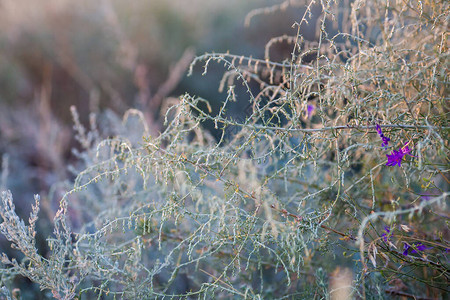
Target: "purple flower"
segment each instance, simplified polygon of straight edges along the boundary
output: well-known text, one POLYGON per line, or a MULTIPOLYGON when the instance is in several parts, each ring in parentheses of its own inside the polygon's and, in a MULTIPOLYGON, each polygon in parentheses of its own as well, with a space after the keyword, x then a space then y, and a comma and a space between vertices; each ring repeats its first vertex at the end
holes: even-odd
POLYGON ((376 124, 376 130, 379 135, 382 135, 383 134, 381 128, 382 127, 378 124, 376 124))
POLYGON ((408 251, 410 247, 410 245, 406 243, 404 243, 404 252, 402 253, 405 257, 406 256, 408 255, 408 251))
POLYGON ((390 228, 389 226, 385 226, 384 229, 386 232, 387 233, 383 233, 382 236, 384 241, 387 242, 389 237, 387 236, 390 235, 390 228))
POLYGON ((382 137, 381 137, 383 141, 382 146, 383 148, 387 149, 388 143, 390 140, 390 138, 388 138, 383 135, 382 137))
POLYGON ((422 195, 421 199, 422 198, 424 201, 428 201, 432 198, 428 195, 422 195))
POLYGON ((404 147, 399 150, 402 151, 403 154, 407 154, 411 156, 409 153, 413 150, 409 148, 407 144, 409 143, 406 143, 404 147))
POLYGON ((383 148, 387 148, 388 144, 388 143, 390 140, 390 138, 386 137, 383 133, 381 129, 381 126, 378 124, 376 124, 376 130, 378 134, 382 140, 383 141, 382 146, 383 148))
POLYGON ((389 166, 394 166, 397 164, 399 165, 397 166, 401 166, 402 159, 405 154, 407 154, 410 156, 415 157, 409 153, 413 150, 408 147, 408 143, 406 143, 404 147, 400 148, 398 151, 394 150, 392 151, 390 155, 388 154, 386 155, 388 159, 388 162, 385 164, 389 166))
MULTIPOLYGON (((422 251, 433 248, 431 247, 427 247, 421 243, 417 243, 416 245, 416 249, 419 251, 422 251)), ((410 252, 413 253, 417 253, 414 249, 410 252)))
POLYGON ((307 105, 307 114, 308 120, 312 115, 313 111, 315 110, 315 106, 313 105, 307 105))
POLYGON ((399 167, 400 165, 401 167, 401 162, 404 155, 404 153, 403 152, 399 150, 400 151, 393 150, 390 155, 388 154, 386 154, 388 161, 386 164, 388 166, 395 166, 397 163, 399 167))
POLYGON ((417 242, 413 243, 413 246, 409 245, 409 244, 404 242, 404 250, 402 254, 407 257, 409 249, 411 249, 410 254, 417 253, 418 253, 417 251, 424 251, 430 249, 434 248, 432 247, 427 247, 421 243, 419 242, 417 242), (415 248, 415 249, 413 248, 414 246, 415 248), (417 250, 416 252, 416 248, 417 250))

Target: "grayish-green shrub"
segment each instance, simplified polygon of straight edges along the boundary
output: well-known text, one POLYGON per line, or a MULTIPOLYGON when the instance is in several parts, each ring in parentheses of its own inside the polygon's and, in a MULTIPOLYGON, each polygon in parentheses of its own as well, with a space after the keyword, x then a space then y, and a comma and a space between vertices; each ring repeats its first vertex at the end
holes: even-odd
MULTIPOLYGON (((298 35, 277 37, 267 44, 266 57, 259 59, 223 53, 205 54, 196 58, 191 66, 202 65, 206 75, 210 64, 224 65, 226 71, 220 87, 228 91, 219 112, 213 114, 207 100, 186 94, 165 111, 165 130, 157 136, 150 136, 143 113, 129 109, 113 138, 103 139, 97 129, 95 116, 91 115, 91 129, 86 129, 80 124, 76 110, 72 110, 77 138, 84 151, 76 152, 80 163, 71 169, 77 175, 72 187, 64 194, 54 218, 54 233, 47 241, 51 254, 44 258, 35 247, 35 228, 39 207, 38 195, 27 225, 16 215, 11 192, 3 191, 0 209, 2 234, 24 255, 20 262, 2 255, 1 281, 3 294, 9 296, 14 276, 25 276, 60 299, 99 297, 134 299, 167 298, 328 298, 336 292, 327 282, 338 266, 350 268, 353 275, 350 292, 354 298, 381 298, 396 295, 446 297, 448 275, 448 233, 445 214, 448 191, 448 50, 447 36, 449 4, 444 1, 321 1, 322 14, 318 20, 318 42, 303 41, 302 29, 315 2, 306 2, 307 11, 296 25, 298 35), (241 118, 232 118, 226 111, 237 100, 235 92, 237 85, 247 89, 248 106, 241 118), (284 41, 292 44, 292 59, 280 62, 270 60, 270 46, 284 41), (201 127, 208 120, 223 133, 218 141, 201 127), (394 150, 404 154, 399 165, 388 166, 386 156, 394 150), (383 148, 377 123, 389 144, 383 148), (249 84, 260 84, 257 94, 249 84)), ((250 13, 248 22, 279 9, 289 8, 292 0, 278 6, 250 13)))

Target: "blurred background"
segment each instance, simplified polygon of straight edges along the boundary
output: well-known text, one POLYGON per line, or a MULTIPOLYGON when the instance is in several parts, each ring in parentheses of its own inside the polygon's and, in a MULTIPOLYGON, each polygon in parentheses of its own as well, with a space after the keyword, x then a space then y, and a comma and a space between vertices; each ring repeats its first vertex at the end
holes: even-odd
MULTIPOLYGON (((74 159, 70 149, 78 146, 74 140, 73 122, 69 107, 76 106, 82 124, 88 125, 90 112, 101 115, 107 112, 121 117, 128 108, 137 108, 143 111, 153 134, 163 130, 160 111, 170 97, 177 97, 185 92, 208 99, 217 108, 227 95, 217 92, 224 70, 222 66, 211 66, 207 76, 201 76, 201 65, 191 77, 186 77, 187 69, 194 56, 213 51, 264 58, 264 46, 273 37, 296 33, 292 25, 303 16, 305 7, 292 1, 294 5, 253 17, 248 26, 244 25, 246 15, 254 9, 278 5, 284 1, 252 0, 245 1, 193 0, 116 1, 112 0, 91 1, 47 0, 40 1, 22 0, 0 0, 0 155, 8 159, 9 173, 1 185, 10 189, 18 202, 31 201, 33 193, 46 193, 52 184, 70 178, 66 166, 74 159)), ((271 60, 281 61, 290 57, 291 45, 280 43, 271 48, 271 60)), ((315 24, 311 22, 302 33, 306 39, 315 39, 315 24)), ((113 131, 108 132, 110 125, 106 122, 99 128, 105 136, 114 135, 113 131)))

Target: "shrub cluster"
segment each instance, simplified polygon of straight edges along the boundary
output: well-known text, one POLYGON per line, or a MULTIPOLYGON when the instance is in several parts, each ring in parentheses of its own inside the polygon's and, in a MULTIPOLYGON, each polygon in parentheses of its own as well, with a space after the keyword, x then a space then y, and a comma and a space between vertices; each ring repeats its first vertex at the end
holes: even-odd
MULTIPOLYGON (((140 299, 159 298, 244 298, 267 299, 276 298, 315 299, 341 296, 368 299, 397 297, 444 298, 448 295, 448 214, 447 210, 449 160, 448 43, 449 2, 445 1, 404 1, 358 0, 353 1, 321 1, 321 14, 317 21, 317 43, 302 39, 302 28, 308 23, 315 1, 306 1, 306 14, 294 25, 298 32, 293 36, 274 37, 267 45, 264 58, 259 59, 225 53, 209 53, 196 57, 191 66, 201 65, 206 75, 211 64, 223 65, 226 69, 220 87, 228 91, 218 111, 212 111, 208 100, 186 94, 165 110, 165 129, 158 136, 151 136, 143 113, 132 109, 125 114, 122 124, 114 137, 102 138, 93 114, 89 130, 80 123, 76 108, 72 109, 77 139, 82 147, 76 154, 80 162, 70 170, 77 176, 63 196, 53 222, 54 232, 47 240, 50 255, 42 256, 37 249, 35 239, 40 200, 37 195, 27 224, 16 215, 12 193, 3 190, 0 203, 1 232, 22 255, 20 261, 2 254, 0 277, 4 298, 17 297, 13 279, 23 275, 57 299, 110 298, 140 299), (226 111, 237 99, 236 88, 246 89, 247 106, 242 115, 232 118, 226 111), (270 58, 271 46, 284 42, 292 44, 291 59, 276 62, 270 58), (201 127, 208 121, 221 133, 218 140, 201 127), (258 92, 251 86, 259 84, 258 92)), ((287 1, 279 5, 250 13, 246 23, 279 9, 288 9, 296 1, 287 1)))

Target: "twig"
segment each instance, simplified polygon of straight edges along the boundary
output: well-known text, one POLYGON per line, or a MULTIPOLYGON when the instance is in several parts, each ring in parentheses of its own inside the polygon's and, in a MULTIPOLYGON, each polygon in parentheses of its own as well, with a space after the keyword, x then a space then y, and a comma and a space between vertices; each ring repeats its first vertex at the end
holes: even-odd
MULTIPOLYGON (((292 213, 287 212, 287 210, 285 209, 277 209, 272 203, 271 208, 281 213, 286 216, 289 216, 294 218, 299 222, 303 220, 304 219, 300 216, 296 215, 292 213)), ((351 235, 346 234, 338 231, 322 224, 321 223, 320 227, 326 230, 331 231, 346 238, 356 241, 356 238, 351 235)))
POLYGON ((392 294, 395 295, 402 296, 413 299, 420 300, 432 300, 431 298, 421 297, 415 296, 411 294, 406 293, 399 291, 389 289, 384 291, 388 294, 392 294))

